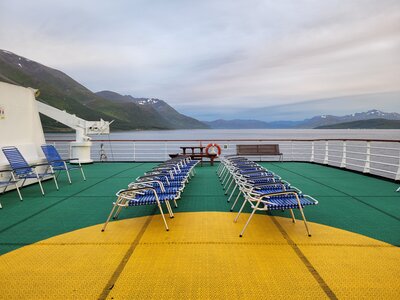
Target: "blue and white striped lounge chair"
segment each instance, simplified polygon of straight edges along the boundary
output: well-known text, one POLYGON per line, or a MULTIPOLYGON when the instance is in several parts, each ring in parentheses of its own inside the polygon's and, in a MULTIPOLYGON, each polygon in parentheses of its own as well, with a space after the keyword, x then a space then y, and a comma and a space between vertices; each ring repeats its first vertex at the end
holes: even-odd
POLYGON ((293 221, 295 224, 296 220, 294 216, 293 209, 299 209, 303 219, 307 232, 308 236, 312 236, 308 226, 304 213, 303 208, 306 206, 319 204, 317 200, 310 196, 301 194, 296 191, 283 191, 274 193, 260 194, 249 193, 245 196, 245 200, 234 221, 236 223, 246 203, 250 203, 253 210, 252 211, 239 236, 242 237, 255 212, 258 211, 289 210, 293 221))
MULTIPOLYGON (((118 218, 120 212, 122 208, 127 207, 135 206, 152 205, 156 205, 158 206, 165 225, 166 230, 169 231, 169 228, 164 215, 161 204, 165 203, 169 214, 172 219, 174 216, 169 201, 174 200, 176 196, 173 194, 162 193, 158 194, 155 188, 151 186, 145 186, 149 183, 142 183, 127 189, 121 190, 116 193, 117 198, 116 202, 113 203, 113 207, 102 229, 104 232, 112 216, 114 219, 118 218)), ((158 182, 160 189, 164 191, 163 183, 158 182)))
POLYGON ((82 167, 79 161, 80 160, 74 159, 62 159, 59 153, 56 148, 52 145, 42 145, 41 147, 49 164, 52 166, 52 170, 55 171, 59 171, 59 175, 61 171, 66 171, 69 183, 72 184, 71 179, 69 171, 71 170, 80 169, 84 181, 86 181, 86 178, 82 167), (68 164, 71 160, 77 160, 79 164, 75 165, 72 165, 68 164))
POLYGON ((143 175, 139 177, 133 182, 128 185, 128 189, 118 191, 116 195, 118 199, 114 202, 110 213, 102 229, 104 232, 111 218, 117 219, 122 209, 133 206, 152 205, 157 205, 160 211, 167 231, 169 230, 167 223, 162 210, 162 202, 166 205, 170 218, 174 217, 173 211, 169 202, 173 200, 177 208, 176 200, 179 199, 184 188, 190 177, 195 175, 193 168, 197 165, 198 161, 194 161, 187 157, 179 157, 167 161, 159 165, 143 175))
POLYGON ((42 193, 44 196, 44 192, 42 184, 42 180, 51 177, 53 178, 58 191, 58 185, 56 177, 51 165, 47 164, 43 164, 29 165, 20 152, 16 147, 11 146, 9 147, 3 147, 2 150, 9 163, 11 167, 11 176, 13 181, 19 180, 23 180, 21 187, 23 187, 27 179, 37 179, 42 193), (36 168, 41 166, 47 166, 44 172, 41 173, 37 172, 36 168))
MULTIPOLYGON (((0 180, 0 188, 4 187, 4 188, 1 192, 1 193, 5 193, 8 186, 13 185, 15 186, 20 199, 22 201, 23 199, 19 189, 18 184, 19 180, 13 180, 12 176, 11 175, 9 179, 4 181, 0 180)), ((0 172, 12 172, 9 170, 1 170, 0 172)), ((2 205, 0 201, 0 210, 2 207, 2 205)))
POLYGON ((278 176, 259 165, 242 157, 229 157, 221 159, 223 166, 216 172, 225 186, 230 182, 228 189, 234 181, 236 185, 227 201, 229 201, 238 186, 239 192, 231 209, 231 212, 242 193, 244 197, 244 201, 234 221, 237 222, 240 215, 246 204, 249 202, 253 210, 239 236, 242 237, 251 219, 256 211, 289 210, 293 221, 296 221, 294 216, 293 209, 299 209, 303 219, 308 235, 311 236, 303 210, 305 206, 318 204, 318 201, 307 195, 303 195, 301 191, 284 181, 278 176))

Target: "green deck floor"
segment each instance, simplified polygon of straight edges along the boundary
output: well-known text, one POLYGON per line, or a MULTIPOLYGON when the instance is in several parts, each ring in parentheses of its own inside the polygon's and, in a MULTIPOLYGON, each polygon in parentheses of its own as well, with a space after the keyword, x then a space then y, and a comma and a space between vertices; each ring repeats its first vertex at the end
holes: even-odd
MULTIPOLYGON (((15 191, 0 196, 3 207, 0 211, 0 255, 26 245, 60 234, 104 222, 109 212, 117 190, 123 188, 136 177, 151 169, 156 163, 100 163, 85 166, 85 170, 88 180, 83 182, 78 171, 73 176, 73 184, 69 186, 64 173, 59 178, 60 190, 56 191, 54 183, 49 181, 44 184, 46 196, 41 196, 38 185, 28 186, 22 190, 24 201, 20 202, 15 191)), ((307 207, 305 211, 308 220, 362 234, 400 247, 400 193, 394 192, 399 185, 392 182, 337 169, 309 163, 262 163, 268 168, 303 191, 319 200, 319 206, 307 207)), ((186 188, 175 212, 214 211, 229 211, 230 206, 215 173, 217 166, 196 167, 197 174, 186 188)), ((122 213, 120 218, 129 218, 146 215, 154 212, 154 206, 128 208, 122 213)), ((288 217, 288 213, 273 213, 288 217)))

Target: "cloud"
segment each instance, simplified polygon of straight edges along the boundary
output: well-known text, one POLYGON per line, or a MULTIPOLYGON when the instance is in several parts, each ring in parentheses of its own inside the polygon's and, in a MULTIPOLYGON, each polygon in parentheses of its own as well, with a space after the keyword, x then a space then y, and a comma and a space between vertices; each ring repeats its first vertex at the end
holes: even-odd
MULTIPOLYGON (((400 34, 400 2, 387 0, 377 1, 368 0, 350 1, 331 0, 277 1, 252 0, 246 1, 104 1, 40 1, 3 0, 0 4, 0 48, 11 51, 63 71, 94 91, 108 89, 125 94, 140 96, 159 97, 178 107, 260 107, 301 102, 306 100, 385 92, 400 90, 400 34)), ((332 104, 332 113, 337 109, 332 104)))

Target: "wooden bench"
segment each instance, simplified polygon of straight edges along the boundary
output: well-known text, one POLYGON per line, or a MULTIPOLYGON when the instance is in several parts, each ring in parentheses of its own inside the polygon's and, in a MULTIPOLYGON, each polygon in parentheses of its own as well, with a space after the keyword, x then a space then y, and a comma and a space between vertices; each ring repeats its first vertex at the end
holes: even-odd
POLYGON ((236 146, 237 150, 237 155, 250 156, 279 156, 279 161, 283 161, 283 154, 280 152, 278 144, 261 144, 257 145, 238 145, 236 146))

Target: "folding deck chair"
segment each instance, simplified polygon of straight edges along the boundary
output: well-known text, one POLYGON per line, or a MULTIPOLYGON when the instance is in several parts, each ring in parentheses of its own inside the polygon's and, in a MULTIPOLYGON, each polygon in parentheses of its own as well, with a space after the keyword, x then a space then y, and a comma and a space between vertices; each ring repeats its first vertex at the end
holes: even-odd
MULTIPOLYGON (((19 197, 21 201, 23 200, 19 189, 18 184, 19 180, 13 180, 12 176, 10 176, 9 180, 4 181, 0 181, 0 187, 4 187, 4 188, 1 193, 5 193, 8 186, 13 185, 15 186, 18 193, 19 197)), ((0 172, 12 172, 9 170, 1 170, 0 172)), ((0 201, 0 210, 2 207, 2 205, 0 201)))
POLYGON ((21 187, 23 187, 25 183, 26 179, 37 179, 42 193, 44 196, 44 192, 42 184, 42 180, 51 177, 53 178, 58 191, 58 185, 56 177, 51 165, 47 163, 48 164, 43 164, 29 165, 18 149, 15 147, 11 146, 9 147, 3 147, 2 150, 10 165, 12 169, 11 171, 11 177, 13 181, 19 180, 23 180, 21 187), (40 166, 47 166, 46 170, 42 173, 37 173, 36 168, 40 166), (50 172, 47 171, 50 169, 50 172))
MULTIPOLYGON (((239 236, 242 237, 248 225, 256 211, 289 210, 293 221, 296 222, 293 209, 299 209, 303 219, 308 235, 311 236, 303 210, 305 206, 319 204, 312 196, 302 194, 302 192, 271 172, 259 165, 242 157, 229 157, 221 160, 223 165, 217 172, 218 175, 224 188, 230 183, 228 187, 227 192, 234 181, 236 185, 235 188, 239 186, 239 193, 230 211, 232 211, 240 195, 243 194, 244 200, 242 205, 234 221, 236 223, 247 202, 253 210, 239 236)), ((229 201, 235 190, 234 188, 228 200, 229 201)))
POLYGON ((72 170, 76 169, 80 169, 84 181, 86 181, 86 179, 82 166, 78 159, 78 161, 78 165, 74 166, 66 163, 68 163, 72 160, 77 160, 77 159, 62 159, 59 153, 56 148, 52 145, 42 145, 41 147, 49 164, 52 166, 52 170, 55 171, 59 171, 58 176, 57 174, 57 178, 61 172, 65 170, 67 174, 68 180, 70 184, 72 183, 69 171, 72 170))
POLYGON ((122 209, 132 206, 153 205, 158 206, 167 231, 169 230, 162 208, 164 202, 167 208, 170 218, 174 218, 174 215, 169 201, 174 201, 176 208, 177 206, 176 200, 179 199, 184 188, 190 177, 194 175, 194 168, 199 161, 194 161, 187 157, 177 157, 161 164, 144 174, 128 185, 128 189, 121 190, 116 193, 117 199, 114 203, 110 213, 102 229, 104 232, 111 218, 117 219, 122 209))
POLYGON ((299 209, 300 213, 301 213, 308 236, 312 236, 308 226, 304 213, 303 209, 305 206, 318 204, 317 200, 310 196, 301 194, 296 191, 284 191, 280 192, 263 194, 252 193, 250 192, 245 195, 245 200, 236 217, 234 220, 236 223, 246 203, 250 203, 252 209, 253 209, 247 221, 240 234, 240 237, 242 237, 255 212, 258 211, 286 210, 287 209, 289 210, 292 218, 293 223, 297 222, 294 216, 293 209, 299 209))
MULTIPOLYGON (((164 215, 161 204, 165 203, 170 216, 172 219, 174 216, 172 210, 170 206, 169 201, 174 199, 174 196, 169 194, 164 194, 159 197, 154 187, 148 186, 142 186, 138 185, 138 187, 134 187, 118 191, 116 194, 117 198, 116 202, 113 203, 113 207, 106 221, 103 226, 102 231, 104 232, 111 218, 116 219, 118 218, 119 214, 124 207, 136 206, 151 205, 157 205, 159 209, 164 222, 165 227, 168 232, 169 228, 164 215)), ((163 189, 162 182, 159 188, 163 189)))

